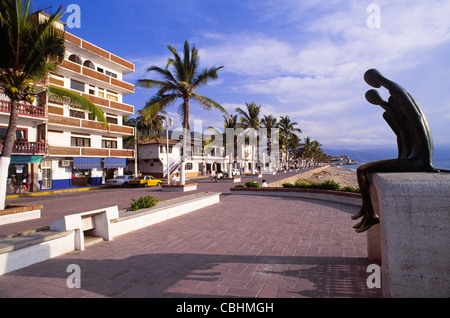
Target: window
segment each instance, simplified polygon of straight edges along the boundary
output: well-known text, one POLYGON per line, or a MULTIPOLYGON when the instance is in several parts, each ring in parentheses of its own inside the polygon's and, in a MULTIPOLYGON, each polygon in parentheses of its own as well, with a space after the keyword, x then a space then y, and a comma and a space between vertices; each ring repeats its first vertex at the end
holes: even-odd
POLYGON ((83 63, 83 67, 84 66, 91 69, 95 70, 95 66, 94 65, 91 61, 87 60, 83 63))
POLYGON ((74 147, 90 147, 90 138, 76 137, 71 137, 71 146, 74 147))
MULTIPOLYGON (((27 130, 25 129, 17 128, 16 133, 16 140, 27 140, 27 130)), ((4 140, 6 136, 7 127, 2 128, 4 127, 0 128, 0 140, 4 140)))
POLYGON ((105 74, 108 76, 115 78, 117 78, 117 74, 107 71, 105 71, 105 74))
POLYGON ((68 59, 73 62, 81 65, 82 63, 81 59, 77 55, 73 54, 71 55, 70 55, 68 59))
POLYGON ((118 101, 118 97, 115 95, 108 93, 106 96, 107 99, 110 100, 118 102, 116 101, 118 101))
POLYGON ((71 87, 71 89, 83 92, 85 91, 85 84, 81 82, 76 81, 71 79, 70 89, 71 87))
POLYGON ((117 141, 113 140, 102 140, 102 148, 118 149, 116 148, 118 148, 117 141))
POLYGON ((103 73, 104 71, 102 68, 98 67, 97 66, 97 70, 99 73, 103 73))
POLYGON ((192 170, 193 168, 193 164, 191 163, 186 163, 185 168, 187 170, 192 170))
POLYGON ((93 121, 97 120, 96 116, 92 113, 88 113, 88 119, 93 121))
POLYGON ((70 117, 85 119, 85 113, 84 111, 80 111, 71 109, 70 112, 70 117))
POLYGON ((98 96, 102 98, 105 98, 105 94, 103 89, 99 88, 98 91, 98 96))
POLYGON ((118 119, 113 117, 106 117, 106 121, 110 124, 118 124, 118 119))

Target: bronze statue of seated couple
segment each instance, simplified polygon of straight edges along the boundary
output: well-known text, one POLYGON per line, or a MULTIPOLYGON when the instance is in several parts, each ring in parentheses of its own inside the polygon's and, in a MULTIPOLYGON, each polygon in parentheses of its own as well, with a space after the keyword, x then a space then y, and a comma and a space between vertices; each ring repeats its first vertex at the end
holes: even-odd
POLYGON ((383 100, 376 89, 369 90, 365 96, 368 102, 372 104, 381 106, 385 111, 383 117, 397 137, 398 155, 398 159, 391 159, 372 162, 360 166, 357 170, 358 181, 362 197, 362 206, 358 213, 352 216, 353 221, 362 217, 362 220, 353 227, 358 232, 364 232, 374 225, 379 223, 379 218, 373 208, 370 192, 370 176, 375 173, 392 172, 440 172, 432 166, 433 148, 433 142, 429 126, 426 118, 420 107, 414 99, 404 88, 384 77, 376 69, 370 69, 365 73, 364 78, 366 83, 375 88, 385 87, 389 92, 390 96, 387 101, 383 100))

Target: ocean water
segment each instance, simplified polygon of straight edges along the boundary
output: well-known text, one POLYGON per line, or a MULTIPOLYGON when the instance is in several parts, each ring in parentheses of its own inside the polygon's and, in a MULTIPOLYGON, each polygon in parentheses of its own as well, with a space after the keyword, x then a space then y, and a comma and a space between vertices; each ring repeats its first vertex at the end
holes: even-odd
MULTIPOLYGON (((434 167, 438 169, 443 169, 450 170, 450 158, 448 159, 434 159, 433 162, 432 161, 434 167)), ((356 169, 361 165, 341 165, 343 166, 338 166, 336 167, 344 168, 356 171, 356 169)))

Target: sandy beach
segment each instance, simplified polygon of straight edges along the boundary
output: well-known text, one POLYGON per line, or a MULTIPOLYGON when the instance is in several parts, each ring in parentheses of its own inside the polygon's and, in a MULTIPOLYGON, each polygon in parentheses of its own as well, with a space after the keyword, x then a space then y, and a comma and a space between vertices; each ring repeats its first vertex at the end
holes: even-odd
POLYGON ((348 186, 358 187, 358 183, 357 178, 356 171, 344 168, 335 167, 333 166, 329 166, 323 170, 315 173, 307 179, 308 179, 314 182, 322 182, 328 180, 333 180, 340 184, 342 188, 343 187, 348 186))
POLYGON ((283 183, 287 182, 291 183, 295 183, 298 179, 307 179, 314 182, 323 182, 327 180, 333 180, 341 185, 341 187, 349 186, 358 187, 357 176, 355 171, 349 169, 336 167, 332 166, 325 166, 327 167, 318 168, 311 171, 300 173, 293 177, 269 184, 269 186, 274 187, 281 187, 283 183))

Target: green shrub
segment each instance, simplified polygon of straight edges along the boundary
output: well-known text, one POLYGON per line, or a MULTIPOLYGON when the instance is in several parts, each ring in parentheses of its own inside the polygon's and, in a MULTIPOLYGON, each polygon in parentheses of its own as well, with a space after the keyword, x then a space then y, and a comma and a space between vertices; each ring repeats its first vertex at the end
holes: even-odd
POLYGON ((326 180, 320 184, 320 189, 328 190, 332 190, 339 191, 341 187, 339 186, 341 185, 333 180, 326 180))
POLYGON ((295 184, 295 188, 319 189, 324 190, 333 190, 337 191, 340 190, 340 186, 339 183, 338 183, 333 180, 327 180, 321 183, 319 183, 313 182, 309 180, 304 179, 302 180, 298 180, 295 184))
POLYGON ((241 185, 236 185, 235 188, 244 188, 244 185, 240 184, 241 185))
POLYGON ((298 181, 296 181, 294 187, 297 188, 315 188, 316 184, 312 182, 306 183, 302 181, 304 180, 298 181))
POLYGON ((131 207, 130 209, 133 211, 140 210, 138 209, 150 208, 154 206, 159 202, 158 198, 149 195, 145 197, 141 197, 137 200, 133 198, 130 200, 132 200, 131 207))
POLYGON ((347 192, 360 193, 360 190, 357 186, 356 188, 352 186, 346 186, 342 188, 342 191, 347 192))
POLYGON ((249 188, 259 188, 262 186, 257 182, 253 181, 249 181, 245 183, 245 186, 249 188))
POLYGON ((323 182, 319 183, 315 182, 305 179, 300 179, 295 182, 295 184, 289 183, 284 183, 282 184, 283 188, 290 188, 313 189, 330 190, 339 191, 343 191, 347 192, 360 193, 360 189, 358 187, 348 186, 341 188, 340 184, 333 180, 327 180, 323 182))
POLYGON ((295 182, 295 186, 296 188, 311 189, 321 189, 321 183, 317 183, 310 180, 304 179, 300 179, 302 180, 298 180, 295 182))

